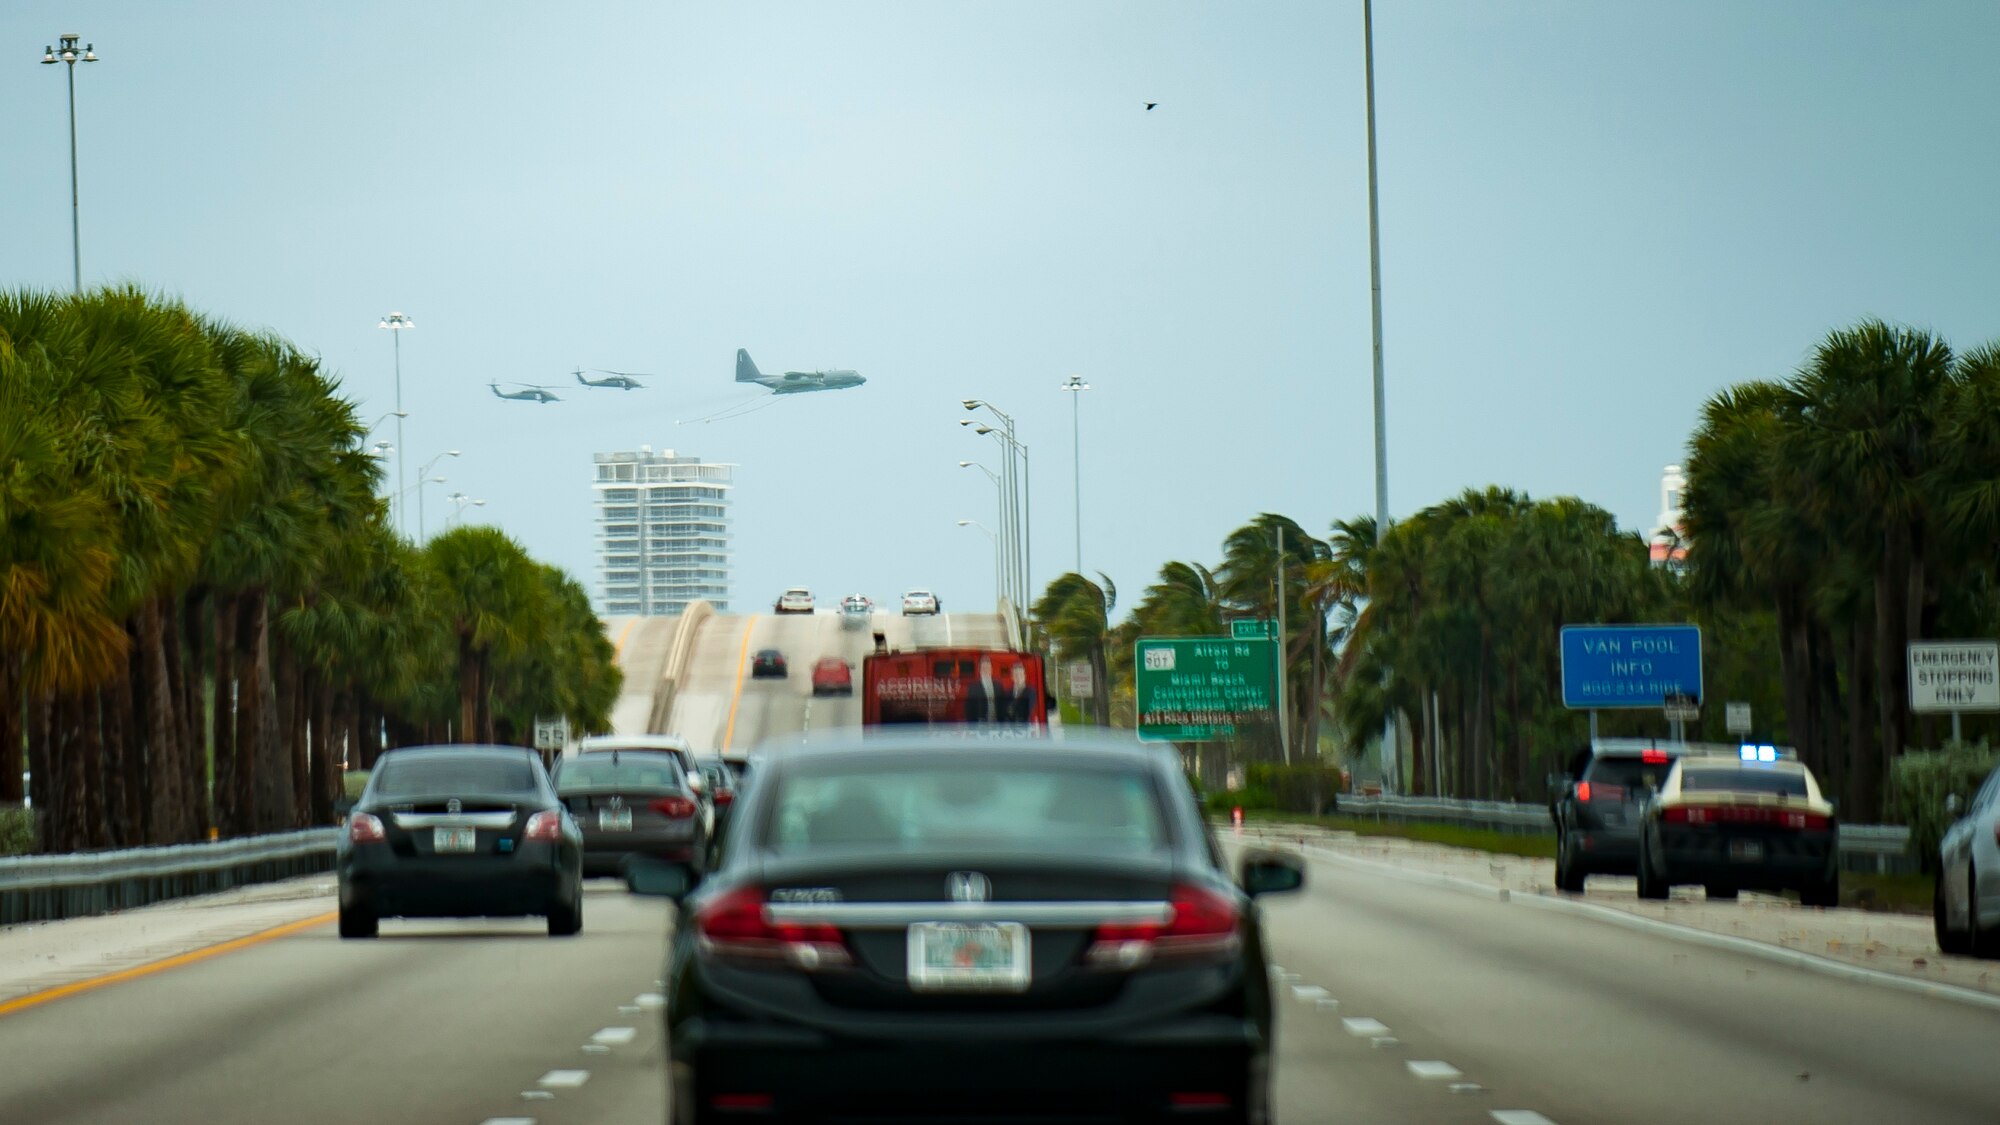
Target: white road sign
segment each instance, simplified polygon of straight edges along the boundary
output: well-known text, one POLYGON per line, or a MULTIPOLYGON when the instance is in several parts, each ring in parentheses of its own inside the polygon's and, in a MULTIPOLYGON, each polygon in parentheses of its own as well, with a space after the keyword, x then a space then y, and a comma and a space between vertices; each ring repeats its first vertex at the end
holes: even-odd
POLYGON ((1919 641, 1908 644, 1909 701, 1912 712, 1925 713, 1973 711, 2000 711, 2000 642, 1989 640, 1919 641))
POLYGON ((1068 664, 1069 690, 1069 698, 1078 700, 1094 698, 1093 667, 1086 661, 1076 661, 1068 664))
POLYGON ((534 749, 546 751, 562 750, 568 740, 568 724, 566 718, 547 719, 537 718, 534 725, 534 749))
POLYGON ((1750 702, 1732 701, 1725 704, 1726 729, 1730 734, 1748 735, 1752 730, 1752 712, 1750 702))

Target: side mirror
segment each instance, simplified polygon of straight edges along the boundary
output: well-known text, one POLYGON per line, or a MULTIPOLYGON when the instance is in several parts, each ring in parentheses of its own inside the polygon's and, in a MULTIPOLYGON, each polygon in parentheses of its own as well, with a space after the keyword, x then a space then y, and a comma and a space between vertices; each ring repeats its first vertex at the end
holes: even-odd
POLYGON ((690 893, 692 886, 687 870, 679 864, 641 856, 632 856, 625 863, 625 875, 627 887, 632 894, 651 897, 666 897, 678 903, 690 893))
POLYGON ((1959 794, 1953 793, 1947 796, 1944 803, 1944 809, 1947 816, 1955 819, 1961 815, 1963 808, 1963 802, 1959 794))
POLYGON ((697 795, 701 795, 705 789, 705 783, 703 778, 698 774, 687 774, 686 779, 690 790, 697 795))
POLYGON ((1258 851, 1245 854, 1240 869, 1240 883, 1245 892, 1253 897, 1265 894, 1295 891, 1302 887, 1304 880, 1303 865, 1297 857, 1278 852, 1258 851))

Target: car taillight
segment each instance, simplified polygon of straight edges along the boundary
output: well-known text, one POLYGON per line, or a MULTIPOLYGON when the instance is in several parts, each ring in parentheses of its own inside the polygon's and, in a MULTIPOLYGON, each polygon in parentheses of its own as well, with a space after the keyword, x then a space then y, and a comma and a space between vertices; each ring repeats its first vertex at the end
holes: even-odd
POLYGON ((679 796, 670 796, 656 799, 648 804, 652 810, 671 819, 685 819, 696 815, 699 807, 692 799, 679 796))
POLYGON ((1657 749, 1647 749, 1642 751, 1641 758, 1643 764, 1667 764, 1669 757, 1666 751, 1657 749))
POLYGON ((1592 789, 1590 781, 1578 782, 1576 789, 1577 797, 1579 801, 1587 802, 1591 800, 1592 789))
POLYGON ((1662 810, 1662 820, 1667 823, 1706 826, 1723 824, 1779 827, 1810 831, 1824 831, 1831 823, 1827 816, 1815 813, 1756 806, 1710 806, 1670 807, 1662 810))
POLYGON ((1175 887, 1170 896, 1171 916, 1164 922, 1113 923, 1099 925, 1085 959, 1102 967, 1133 968, 1157 959, 1222 956, 1233 954, 1239 945, 1240 912, 1233 898, 1221 892, 1200 886, 1184 885, 1175 887))
POLYGON ((562 813, 558 810, 543 810, 532 814, 527 822, 524 833, 524 839, 532 841, 555 841, 561 839, 561 823, 562 813))
POLYGON ((853 963, 843 936, 837 927, 824 923, 775 923, 767 917, 765 895, 761 888, 745 887, 727 892, 699 908, 691 920, 703 951, 715 956, 780 963, 807 970, 844 967, 853 963))
POLYGON ((1579 801, 1589 802, 1595 798, 1608 801, 1624 799, 1626 792, 1624 787, 1602 783, 1593 784, 1587 781, 1578 783, 1577 794, 1579 801))
POLYGON ((735 793, 730 790, 719 790, 714 795, 713 800, 718 805, 728 805, 733 804, 735 793))
POLYGON ((1663 810, 1661 816, 1662 822, 1676 824, 1705 823, 1705 810, 1674 806, 1663 810))
POLYGON ((353 843, 363 843, 380 842, 386 838, 383 824, 379 818, 371 814, 363 812, 350 813, 347 828, 348 840, 353 843))

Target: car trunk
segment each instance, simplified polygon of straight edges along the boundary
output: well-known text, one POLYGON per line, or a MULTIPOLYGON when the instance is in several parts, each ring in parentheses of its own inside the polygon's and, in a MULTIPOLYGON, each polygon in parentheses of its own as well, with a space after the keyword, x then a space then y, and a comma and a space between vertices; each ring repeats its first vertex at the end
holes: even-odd
POLYGON ((407 858, 455 855, 490 856, 510 853, 519 840, 527 818, 539 803, 523 796, 468 796, 456 798, 429 798, 391 802, 383 806, 384 837, 394 855, 407 858))
POLYGON ((1086 1008, 1110 1002, 1118 995, 1130 973, 1085 963, 1098 924, 1116 920, 1116 909, 1157 909, 1168 901, 1176 873, 1170 860, 1152 857, 1059 856, 1045 853, 1005 856, 983 854, 785 860, 767 865, 764 881, 771 909, 786 915, 823 916, 838 926, 855 962, 850 970, 810 974, 813 987, 827 1004, 845 1008, 902 1011, 1039 1011, 1086 1008), (978 926, 1013 921, 1026 923, 1029 971, 1026 988, 957 989, 950 986, 915 987, 911 975, 912 926, 935 924, 978 926))

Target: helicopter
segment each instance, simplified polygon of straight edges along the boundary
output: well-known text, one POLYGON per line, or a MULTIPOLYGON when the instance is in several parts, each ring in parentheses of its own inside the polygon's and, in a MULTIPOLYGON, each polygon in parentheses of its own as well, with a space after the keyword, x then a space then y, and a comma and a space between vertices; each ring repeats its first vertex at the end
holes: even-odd
POLYGON ((601 369, 593 369, 609 377, 592 381, 585 377, 582 370, 578 369, 574 373, 578 382, 587 386, 613 388, 627 390, 642 389, 644 385, 636 381, 632 374, 601 369))
POLYGON ((524 387, 523 391, 503 392, 499 390, 497 383, 490 383, 489 386, 497 397, 504 399, 524 400, 545 403, 560 401, 559 397, 550 392, 547 388, 536 385, 516 384, 524 387))

